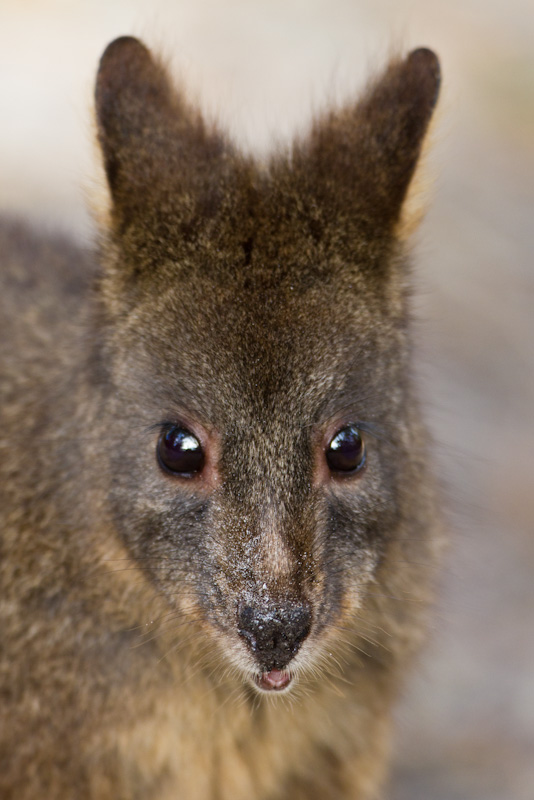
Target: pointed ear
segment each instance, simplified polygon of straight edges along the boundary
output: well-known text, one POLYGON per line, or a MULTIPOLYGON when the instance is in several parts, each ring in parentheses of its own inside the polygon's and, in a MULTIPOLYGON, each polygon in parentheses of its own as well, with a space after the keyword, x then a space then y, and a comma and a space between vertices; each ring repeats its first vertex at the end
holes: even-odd
POLYGON ((136 149, 150 144, 151 128, 156 120, 168 114, 172 105, 171 89, 163 69, 154 62, 148 49, 137 39, 124 36, 110 43, 101 57, 95 89, 95 102, 98 126, 98 135, 104 158, 104 164, 112 196, 120 195, 130 177, 128 173, 132 166, 136 149))
POLYGON ((100 61, 95 90, 95 101, 99 140, 103 154, 105 170, 113 202, 113 218, 121 224, 126 224, 153 204, 156 193, 166 198, 187 193, 196 171, 197 179, 220 154, 222 143, 216 133, 207 130, 199 113, 193 110, 173 88, 163 66, 153 58, 149 50, 138 40, 132 37, 122 37, 115 40, 107 47, 100 61))
POLYGON ((352 215, 353 220, 383 231, 392 230, 400 218, 402 205, 415 170, 427 129, 438 97, 440 82, 439 60, 432 51, 422 48, 412 51, 405 60, 392 62, 382 76, 370 88, 362 100, 354 108, 330 116, 315 127, 309 146, 308 155, 315 164, 316 178, 326 192, 326 201, 342 209, 343 216, 352 215), (333 187, 338 195, 335 199, 328 186, 333 187))

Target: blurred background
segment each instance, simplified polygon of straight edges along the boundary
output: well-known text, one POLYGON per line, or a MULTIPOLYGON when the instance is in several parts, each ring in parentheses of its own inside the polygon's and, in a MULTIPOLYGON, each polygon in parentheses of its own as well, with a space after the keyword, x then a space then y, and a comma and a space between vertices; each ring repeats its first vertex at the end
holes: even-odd
POLYGON ((530 0, 159 0, 90 0, 0 0, 0 209, 22 214, 44 227, 66 229, 83 242, 90 242, 92 226, 86 203, 98 186, 91 113, 93 78, 104 45, 120 34, 133 33, 164 53, 179 76, 246 148, 262 153, 304 127, 315 109, 356 93, 369 73, 382 66, 390 52, 425 45, 437 50, 442 62, 444 85, 431 163, 430 210, 418 235, 416 245, 421 386, 436 445, 436 459, 445 490, 452 545, 444 572, 430 643, 399 708, 395 763, 390 800, 532 800, 534 793, 534 3, 530 0))

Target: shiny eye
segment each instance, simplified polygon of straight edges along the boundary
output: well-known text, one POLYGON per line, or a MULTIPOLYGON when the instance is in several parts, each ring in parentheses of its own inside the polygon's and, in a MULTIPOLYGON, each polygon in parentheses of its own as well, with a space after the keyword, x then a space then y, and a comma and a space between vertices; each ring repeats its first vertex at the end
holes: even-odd
POLYGON ((158 441, 157 450, 158 461, 164 469, 175 474, 187 477, 191 477, 201 472, 205 464, 205 455, 200 442, 187 428, 173 425, 164 428, 158 441))
POLYGON ((364 442, 357 427, 352 424, 339 430, 330 442, 326 450, 325 455, 328 466, 332 472, 341 473, 353 473, 358 471, 363 468, 366 458, 366 451, 364 442))

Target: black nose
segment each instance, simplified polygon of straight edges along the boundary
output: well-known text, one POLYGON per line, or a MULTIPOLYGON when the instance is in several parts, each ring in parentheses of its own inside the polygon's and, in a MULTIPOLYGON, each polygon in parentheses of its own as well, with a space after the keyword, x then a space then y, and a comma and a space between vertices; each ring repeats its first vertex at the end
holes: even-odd
POLYGON ((276 669, 283 669, 298 651, 301 644, 310 631, 311 615, 308 605, 289 602, 281 604, 260 606, 240 605, 238 612, 238 632, 246 641, 258 660, 262 669, 267 672, 276 669))

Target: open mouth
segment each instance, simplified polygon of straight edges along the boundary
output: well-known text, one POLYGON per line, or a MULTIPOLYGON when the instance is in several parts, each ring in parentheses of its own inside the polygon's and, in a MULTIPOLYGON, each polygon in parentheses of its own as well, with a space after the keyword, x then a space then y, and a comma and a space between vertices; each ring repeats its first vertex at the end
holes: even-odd
POLYGON ((273 669, 268 672, 264 672, 255 676, 255 683, 256 687, 265 692, 280 692, 287 689, 290 685, 292 681, 292 676, 289 670, 281 670, 273 669))

